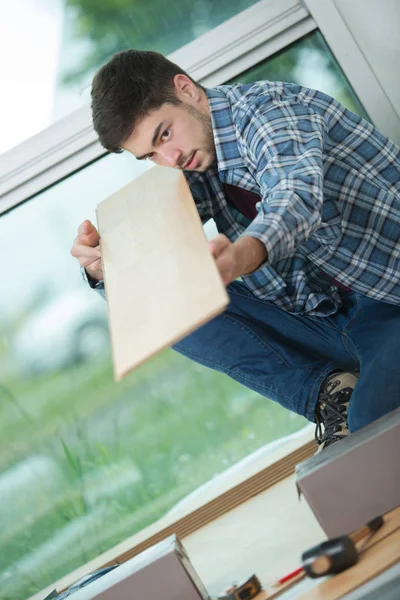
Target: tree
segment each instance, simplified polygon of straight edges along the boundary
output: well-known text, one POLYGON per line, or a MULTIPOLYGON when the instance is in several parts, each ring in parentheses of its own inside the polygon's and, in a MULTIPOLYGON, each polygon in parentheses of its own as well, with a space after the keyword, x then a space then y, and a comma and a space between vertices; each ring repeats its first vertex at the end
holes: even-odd
MULTIPOLYGON (((60 77, 64 85, 81 83, 83 79, 88 80, 101 65, 117 52, 128 48, 149 49, 168 54, 188 43, 232 16, 254 4, 257 0, 75 0, 66 0, 66 26, 64 46, 67 52, 76 41, 84 42, 84 48, 79 50, 79 62, 74 60, 72 67, 65 68, 60 77)), ((323 61, 323 70, 332 77, 330 89, 322 90, 333 95, 351 109, 368 118, 320 33, 313 32, 242 74, 238 79, 244 83, 259 79, 282 80, 308 85, 308 82, 299 80, 299 64, 303 62, 310 73, 313 69, 312 58, 316 56, 323 61)))
POLYGON ((104 0, 66 0, 66 29, 65 33, 66 45, 83 40, 87 42, 87 54, 79 57, 79 63, 64 71, 62 78, 64 84, 79 83, 86 77, 91 74, 115 53, 128 48, 149 49, 168 54, 191 41, 206 31, 216 26, 235 14, 254 4, 257 0, 104 0))

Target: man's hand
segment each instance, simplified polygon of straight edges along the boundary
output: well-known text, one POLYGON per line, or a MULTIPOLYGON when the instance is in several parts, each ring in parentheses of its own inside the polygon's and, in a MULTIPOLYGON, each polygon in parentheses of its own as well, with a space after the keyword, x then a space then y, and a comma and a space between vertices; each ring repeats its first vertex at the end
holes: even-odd
POLYGON ((224 284, 227 285, 242 275, 248 274, 260 267, 267 257, 267 252, 263 243, 257 239, 251 236, 243 236, 233 243, 224 234, 219 234, 210 241, 209 245, 211 252, 215 259, 220 274, 224 284))
POLYGON ((99 243, 100 239, 98 231, 89 220, 85 220, 78 228, 78 234, 73 243, 71 250, 71 255, 78 259, 80 264, 92 278, 98 281, 103 279, 103 273, 101 259, 101 253, 99 243))

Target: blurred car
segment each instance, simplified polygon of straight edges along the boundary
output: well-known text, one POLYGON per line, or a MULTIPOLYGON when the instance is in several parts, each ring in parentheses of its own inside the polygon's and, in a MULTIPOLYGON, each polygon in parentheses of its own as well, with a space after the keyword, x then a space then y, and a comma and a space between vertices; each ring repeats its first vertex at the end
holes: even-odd
POLYGON ((79 363, 96 359, 109 353, 109 340, 106 304, 102 298, 91 290, 84 287, 70 290, 54 298, 29 317, 19 329, 13 341, 13 354, 20 371, 26 375, 31 375, 64 368, 79 363))

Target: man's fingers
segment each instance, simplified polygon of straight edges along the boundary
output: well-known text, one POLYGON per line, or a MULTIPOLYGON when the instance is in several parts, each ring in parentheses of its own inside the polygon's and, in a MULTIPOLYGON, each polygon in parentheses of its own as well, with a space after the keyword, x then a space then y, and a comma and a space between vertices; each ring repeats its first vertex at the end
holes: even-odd
POLYGON ((212 239, 209 243, 209 248, 214 258, 218 258, 225 250, 231 243, 229 239, 223 234, 219 234, 212 239))
POLYGON ((223 254, 216 259, 216 263, 219 273, 225 285, 230 281, 230 277, 232 269, 232 263, 229 256, 223 254))
POLYGON ((93 270, 97 270, 97 269, 101 268, 101 259, 96 257, 93 261, 93 257, 82 257, 82 256, 78 258, 78 260, 81 266, 85 268, 89 268, 93 270))
POLYGON ((99 258, 101 255, 100 246, 98 245, 94 247, 84 244, 80 243, 77 237, 71 249, 71 255, 77 258, 80 256, 87 257, 99 258))
POLYGON ((234 270, 235 264, 233 248, 233 244, 224 234, 219 234, 209 241, 209 248, 214 258, 217 267, 223 282, 226 285, 234 280, 234 270))
POLYGON ((218 249, 217 245, 213 242, 212 241, 208 243, 211 254, 216 258, 218 254, 218 249))
POLYGON ((93 261, 98 259, 101 257, 101 253, 100 246, 93 247, 82 244, 78 242, 78 239, 76 239, 70 251, 72 256, 79 259, 82 258, 86 259, 87 258, 93 261))
POLYGON ((78 227, 78 234, 74 241, 70 251, 71 255, 77 259, 79 263, 86 271, 90 276, 98 280, 103 279, 103 273, 101 257, 101 251, 99 243, 100 239, 97 230, 90 221, 86 220, 78 227))
POLYGON ((93 262, 88 259, 79 259, 79 261, 80 265, 91 272, 100 271, 102 268, 102 264, 101 259, 97 259, 97 260, 93 262))

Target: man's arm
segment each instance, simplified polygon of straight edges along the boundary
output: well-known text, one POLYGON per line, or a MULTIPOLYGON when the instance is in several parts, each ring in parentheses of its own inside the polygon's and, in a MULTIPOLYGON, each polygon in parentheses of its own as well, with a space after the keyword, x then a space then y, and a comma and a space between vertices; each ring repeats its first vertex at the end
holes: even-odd
POLYGON ((259 213, 241 236, 233 244, 226 236, 220 235, 210 241, 210 248, 222 278, 226 285, 242 275, 250 274, 259 268, 267 261, 272 263, 286 256, 303 244, 320 224, 323 198, 323 167, 322 154, 324 125, 322 116, 311 111, 306 107, 300 106, 279 108, 275 106, 264 113, 253 111, 245 123, 239 143, 250 170, 260 188, 261 201, 259 213))
POLYGON ((323 151, 324 117, 301 104, 292 105, 268 105, 264 113, 260 110, 245 118, 241 124, 242 132, 239 143, 249 169, 259 186, 262 200, 259 206, 259 213, 243 234, 254 238, 261 242, 265 247, 269 262, 273 263, 289 254, 306 242, 314 230, 320 225, 323 199, 323 151))

